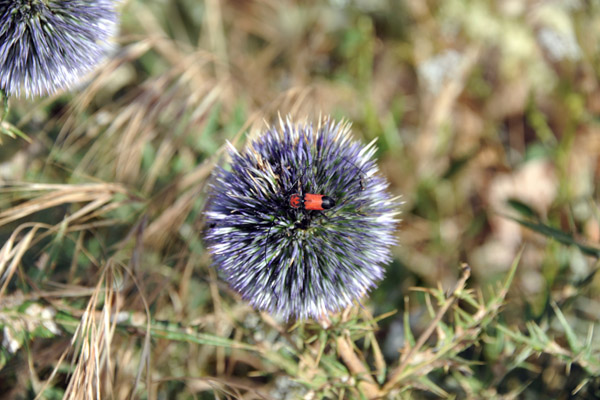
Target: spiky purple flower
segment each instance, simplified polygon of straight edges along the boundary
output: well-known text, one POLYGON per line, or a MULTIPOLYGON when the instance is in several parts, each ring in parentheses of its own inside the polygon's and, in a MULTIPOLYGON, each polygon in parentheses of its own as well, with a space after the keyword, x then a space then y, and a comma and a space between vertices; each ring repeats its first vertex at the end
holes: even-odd
POLYGON ((115 6, 115 0, 0 0, 0 89, 10 94, 32 96, 48 94, 76 83, 81 77, 93 69, 105 56, 110 47, 109 41, 116 31, 118 18, 115 6))
POLYGON ((385 275, 383 265, 391 261, 390 248, 393 244, 398 203, 387 191, 388 183, 379 174, 373 157, 376 150, 373 142, 366 146, 350 138, 349 124, 324 119, 317 126, 280 121, 280 128, 270 128, 241 153, 230 147, 231 170, 216 168, 206 212, 206 240, 215 263, 225 280, 256 308, 278 314, 286 318, 317 317, 342 309, 363 296, 385 275), (319 194, 332 197, 334 205, 326 210, 306 210, 307 206, 295 208, 290 204, 290 197, 297 195, 304 199, 307 194, 319 194))

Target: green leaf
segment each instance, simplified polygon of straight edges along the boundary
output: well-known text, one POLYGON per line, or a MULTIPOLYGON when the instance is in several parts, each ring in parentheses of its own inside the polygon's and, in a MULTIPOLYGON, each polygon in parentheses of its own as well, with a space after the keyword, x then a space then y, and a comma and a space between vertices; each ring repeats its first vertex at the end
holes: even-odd
POLYGON ((446 399, 449 395, 447 392, 437 385, 425 375, 424 376, 420 376, 418 379, 419 383, 426 387, 428 390, 437 395, 446 399))
POLYGON ((258 351, 255 347, 242 342, 236 341, 219 336, 206 333, 202 333, 198 332, 194 333, 189 333, 178 330, 174 330, 166 328, 163 326, 150 326, 150 332, 152 337, 177 341, 194 343, 198 344, 215 346, 241 349, 253 351, 258 351))
POLYGON ((24 133, 16 127, 6 121, 0 121, 0 133, 1 133, 14 139, 17 137, 19 137, 24 140, 30 143, 33 141, 24 133))
POLYGON ((581 346, 577 338, 576 334, 560 309, 556 303, 552 300, 551 305, 555 312, 559 321, 565 332, 566 337, 569 344, 570 349, 576 354, 581 351, 581 346))
POLYGON ((539 219, 539 214, 532 208, 527 204, 517 199, 511 198, 506 201, 507 205, 524 217, 531 218, 539 219))
POLYGON ((504 217, 520 224, 545 236, 549 237, 563 244, 577 246, 583 253, 600 259, 600 249, 587 245, 581 243, 575 240, 573 236, 567 233, 539 222, 535 222, 505 215, 504 217))
POLYGON ((477 153, 474 151, 472 151, 467 154, 450 160, 450 164, 447 169, 442 176, 442 179, 451 179, 466 167, 468 163, 473 157, 477 153))
POLYGON ((410 326, 410 320, 409 309, 410 308, 406 307, 403 317, 404 327, 404 334, 406 342, 412 347, 415 345, 415 339, 412 333, 410 326))

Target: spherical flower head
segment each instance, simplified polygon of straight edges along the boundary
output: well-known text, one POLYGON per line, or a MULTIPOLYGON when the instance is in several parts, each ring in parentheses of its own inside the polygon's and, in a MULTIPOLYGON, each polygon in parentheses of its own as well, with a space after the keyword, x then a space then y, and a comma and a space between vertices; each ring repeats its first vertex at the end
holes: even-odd
POLYGON ((390 247, 395 243, 394 236, 398 203, 387 191, 388 183, 379 173, 373 157, 376 150, 373 143, 365 145, 351 139, 349 125, 324 119, 317 126, 280 121, 280 126, 271 128, 254 140, 240 153, 230 146, 231 169, 216 168, 206 211, 206 240, 214 262, 227 282, 256 308, 280 315, 284 318, 317 318, 344 308, 363 296, 384 276, 384 265, 391 260, 390 247))
POLYGON ((115 7, 115 0, 0 0, 0 89, 11 95, 21 96, 22 91, 28 97, 53 93, 62 88, 68 87, 77 82, 105 58, 107 52, 111 47, 109 41, 117 29, 117 15, 115 7))

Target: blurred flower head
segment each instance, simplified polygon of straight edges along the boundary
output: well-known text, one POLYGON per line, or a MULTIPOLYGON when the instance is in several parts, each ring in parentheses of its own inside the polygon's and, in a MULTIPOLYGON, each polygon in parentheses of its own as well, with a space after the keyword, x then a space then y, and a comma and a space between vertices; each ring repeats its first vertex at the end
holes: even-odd
POLYGON ((0 88, 10 95, 21 95, 32 96, 48 94, 76 83, 85 74, 93 69, 105 56, 110 47, 109 39, 116 33, 118 19, 115 7, 115 0, 0 0, 0 88))
POLYGON ((206 239, 214 262, 227 282, 256 308, 274 313, 286 318, 318 317, 344 308, 367 293, 384 275, 383 265, 391 261, 390 248, 394 243, 395 217, 399 203, 387 191, 388 183, 379 173, 373 157, 376 150, 373 143, 365 145, 351 139, 348 124, 325 119, 314 125, 280 121, 280 127, 271 127, 240 153, 230 146, 231 169, 217 168, 210 190, 206 214, 206 239))

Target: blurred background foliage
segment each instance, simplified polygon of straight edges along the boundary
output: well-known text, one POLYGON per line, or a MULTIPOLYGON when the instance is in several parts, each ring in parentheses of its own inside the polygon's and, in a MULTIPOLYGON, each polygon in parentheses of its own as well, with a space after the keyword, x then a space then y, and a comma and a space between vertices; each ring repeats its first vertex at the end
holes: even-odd
POLYGON ((2 330, 0 392, 9 398, 277 398, 533 398, 537 399, 600 398, 599 359, 600 280, 597 276, 600 234, 597 182, 600 176, 600 3, 595 1, 461 0, 340 0, 318 1, 260 0, 130 0, 123 2, 119 46, 110 60, 74 92, 36 100, 10 99, 10 112, 1 126, 5 134, 20 129, 30 140, 1 135, 0 158, 0 326, 2 330), (404 199, 398 242, 385 279, 364 303, 328 321, 290 323, 253 311, 220 281, 202 244, 202 213, 208 180, 214 165, 226 163, 225 140, 239 147, 280 115, 301 119, 330 115, 351 120, 355 137, 367 141, 378 138, 380 168, 391 183, 390 190, 404 199), (470 264, 469 290, 450 290, 459 278, 461 262, 470 264), (436 329, 404 363, 401 358, 430 325, 436 329))

